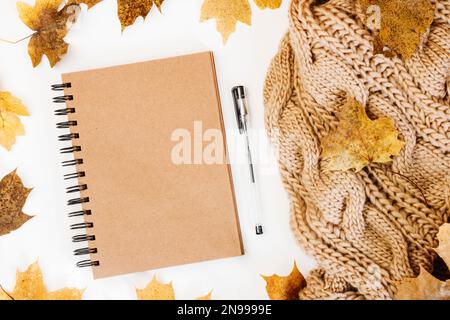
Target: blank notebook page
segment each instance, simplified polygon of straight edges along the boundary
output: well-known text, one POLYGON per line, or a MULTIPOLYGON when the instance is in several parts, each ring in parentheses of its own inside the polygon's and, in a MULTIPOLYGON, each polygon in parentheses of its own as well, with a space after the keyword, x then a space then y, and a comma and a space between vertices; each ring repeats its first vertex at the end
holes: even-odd
MULTIPOLYGON (((70 128, 73 133, 79 133, 79 139, 72 140, 73 146, 81 146, 81 151, 75 153, 75 158, 84 160, 77 167, 78 172, 85 172, 86 176, 79 178, 78 184, 86 184, 88 189, 81 192, 81 197, 89 197, 89 202, 83 204, 83 210, 91 210, 92 215, 85 217, 85 222, 93 222, 93 228, 87 229, 87 233, 95 236, 95 241, 89 242, 89 248, 97 248, 97 253, 83 258, 99 261, 100 265, 93 267, 94 277, 98 278, 208 260, 242 255, 243 251, 230 168, 226 163, 209 165, 205 164, 175 165, 171 158, 172 149, 179 142, 170 140, 173 132, 177 128, 187 129, 192 134, 192 148, 194 148, 194 121, 201 121, 203 132, 209 129, 218 129, 224 132, 213 54, 208 52, 186 56, 95 70, 64 74, 63 83, 71 83, 71 88, 65 89, 65 95, 73 95, 73 100, 66 103, 68 108, 74 107, 76 112, 69 115, 69 120, 77 121, 77 125, 70 128)), ((205 146, 210 142, 200 142, 200 147, 205 146)), ((226 152, 226 143, 224 138, 222 142, 226 152)))

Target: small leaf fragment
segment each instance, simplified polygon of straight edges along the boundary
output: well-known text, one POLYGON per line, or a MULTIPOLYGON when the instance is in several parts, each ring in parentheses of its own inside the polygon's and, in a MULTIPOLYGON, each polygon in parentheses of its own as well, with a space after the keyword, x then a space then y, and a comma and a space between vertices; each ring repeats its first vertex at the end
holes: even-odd
POLYGON ((439 232, 437 236, 439 241, 439 245, 436 251, 449 267, 450 267, 450 224, 446 223, 440 227, 439 232))
POLYGON ((14 170, 13 172, 4 177, 0 182, 0 236, 5 235, 19 228, 32 217, 25 214, 21 211, 24 206, 28 196, 32 189, 25 188, 19 176, 18 176, 14 170))
POLYGON ((292 271, 289 275, 285 277, 279 276, 275 274, 271 276, 262 276, 267 283, 266 288, 268 295, 271 300, 299 300, 299 291, 306 286, 306 281, 305 279, 298 269, 296 264, 294 261, 294 266, 292 271))
POLYGON ((273 9, 277 9, 281 6, 282 2, 282 0, 255 0, 255 2, 260 9, 264 9, 268 8, 273 9))
POLYGON ((12 297, 15 300, 81 300, 83 293, 83 291, 76 289, 65 288, 54 292, 48 292, 43 281, 42 273, 38 263, 36 262, 29 266, 27 270, 23 272, 17 271, 16 278, 16 283, 14 291, 10 293, 0 289, 0 300, 11 300, 12 297))
POLYGON ((217 23, 216 27, 223 37, 223 42, 226 43, 229 37, 236 29, 236 23, 241 22, 251 26, 251 8, 248 0, 230 0, 226 1, 220 0, 205 0, 201 9, 201 23, 210 19, 216 19, 217 23))
POLYGON ((164 0, 117 0, 118 8, 118 14, 120 22, 122 27, 122 31, 127 27, 134 24, 138 17, 142 17, 145 19, 154 5, 160 10, 164 0))
POLYGON ((139 300, 175 300, 175 295, 173 290, 172 283, 167 284, 163 284, 158 281, 155 275, 149 284, 143 289, 136 289, 136 293, 139 300))
POLYGON ((349 98, 342 108, 338 115, 339 121, 338 127, 322 139, 321 144, 322 150, 321 159, 330 159, 329 163, 325 166, 325 170, 336 170, 345 171, 353 168, 358 172, 372 162, 381 163, 387 163, 392 161, 392 156, 397 156, 404 146, 404 142, 398 140, 399 133, 396 129, 393 120, 386 117, 382 117, 372 121, 367 115, 364 107, 357 101, 353 98, 349 98))
MULTIPOLYGON (((407 278, 396 282, 397 290, 395 295, 395 299, 402 300, 450 300, 450 280, 445 281, 441 281, 422 268, 418 277, 414 278, 407 278)), ((436 251, 440 256, 448 267, 450 267, 450 224, 445 222, 440 228, 437 236, 439 240, 439 245, 436 251)))
POLYGON ((421 269, 419 276, 415 278, 406 278, 400 281, 396 282, 397 287, 397 291, 395 295, 395 300, 449 300, 450 298, 449 292, 447 291, 446 286, 449 286, 445 282, 438 280, 425 270, 421 269))
POLYGON ((199 297, 195 300, 211 300, 212 298, 212 291, 210 291, 207 295, 200 297, 199 297))
POLYGON ((91 8, 103 0, 69 0, 68 3, 68 5, 75 5, 86 4, 89 9, 91 8))

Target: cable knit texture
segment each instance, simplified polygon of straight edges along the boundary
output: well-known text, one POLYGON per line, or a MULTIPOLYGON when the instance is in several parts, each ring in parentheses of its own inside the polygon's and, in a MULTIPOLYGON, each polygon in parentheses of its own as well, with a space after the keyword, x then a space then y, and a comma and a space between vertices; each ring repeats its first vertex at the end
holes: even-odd
POLYGON ((281 174, 292 203, 292 226, 299 244, 318 261, 319 268, 310 273, 307 286, 300 294, 300 299, 389 299, 395 295, 394 281, 417 275, 422 267, 432 272, 438 229, 449 218, 450 140, 449 76, 450 58, 450 38, 449 25, 450 1, 434 1, 436 8, 434 21, 422 44, 412 58, 405 62, 397 58, 389 58, 373 52, 373 37, 362 22, 363 13, 355 0, 333 0, 321 5, 315 5, 313 0, 292 0, 290 8, 290 27, 268 72, 264 91, 267 131, 278 154, 281 174), (372 164, 360 172, 325 172, 321 169, 324 164, 320 157, 320 140, 338 124, 336 115, 348 94, 364 105, 371 118, 386 116, 392 118, 406 145, 400 154, 390 164, 372 164))

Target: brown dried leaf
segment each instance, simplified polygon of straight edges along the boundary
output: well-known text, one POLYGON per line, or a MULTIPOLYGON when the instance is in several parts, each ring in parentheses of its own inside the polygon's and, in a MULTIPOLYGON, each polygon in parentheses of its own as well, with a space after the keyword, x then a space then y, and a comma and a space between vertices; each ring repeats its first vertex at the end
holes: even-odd
POLYGON ((75 5, 86 4, 88 8, 91 8, 103 0, 69 0, 68 3, 68 5, 75 5))
POLYGON ((306 286, 306 281, 303 276, 298 269, 294 261, 294 266, 291 274, 286 277, 282 277, 275 274, 271 276, 262 276, 267 283, 266 288, 268 295, 271 300, 299 300, 299 291, 306 286))
MULTIPOLYGON (((377 14, 374 12, 380 12, 380 29, 376 35, 374 45, 375 53, 383 53, 388 56, 398 54, 404 59, 408 59, 413 55, 417 48, 423 41, 424 35, 430 26, 433 20, 435 10, 435 6, 428 0, 359 0, 362 10, 370 15, 377 14), (375 8, 380 10, 371 10, 375 8), (386 46, 389 50, 385 50, 386 46)), ((367 18, 366 23, 375 20, 367 18)), ((374 26, 368 25, 369 28, 373 30, 374 26)))
POLYGON ((118 14, 120 22, 122 27, 122 31, 127 27, 131 25, 135 22, 138 17, 142 17, 145 19, 154 5, 160 10, 164 0, 117 0, 118 6, 118 14))
POLYGON ((211 19, 217 19, 217 29, 222 35, 224 43, 226 43, 230 35, 235 31, 237 22, 242 22, 248 25, 251 25, 251 8, 248 0, 231 0, 227 1, 219 0, 205 0, 201 9, 201 22, 211 19))
POLYGON ((28 47, 28 51, 34 68, 41 63, 43 55, 46 55, 52 67, 58 63, 68 50, 68 45, 64 40, 68 32, 68 27, 76 20, 80 3, 84 3, 91 7, 102 0, 71 0, 61 9, 59 9, 64 1, 62 0, 37 0, 34 7, 22 2, 17 3, 17 7, 21 21, 35 32, 31 38, 28 47))
POLYGON ((29 114, 26 108, 21 101, 17 98, 13 96, 8 92, 0 92, 0 144, 10 151, 16 140, 16 136, 25 134, 24 128, 18 116, 28 116, 29 114))
MULTIPOLYGON (((450 300, 450 279, 445 282, 439 280, 422 268, 419 275, 417 278, 407 278, 396 282, 397 290, 395 295, 395 299, 400 300, 450 300)), ((446 223, 440 227, 438 235, 439 245, 436 250, 445 263, 450 267, 450 224, 446 223)))
POLYGON ((139 300, 175 300, 175 296, 173 288, 171 283, 167 284, 163 284, 158 281, 155 275, 145 289, 136 289, 136 293, 139 300))
POLYGON ((29 216, 23 213, 22 210, 28 196, 32 189, 25 188, 19 176, 18 176, 14 170, 13 172, 4 177, 0 182, 0 236, 5 235, 19 228, 32 217, 29 216))
POLYGON ((429 273, 425 270, 421 269, 419 276, 415 278, 406 278, 400 281, 396 282, 397 287, 397 291, 395 295, 395 300, 449 300, 450 296, 448 291, 445 287, 449 285, 435 278, 429 273))
POLYGON ((436 251, 443 260, 444 260, 448 267, 450 267, 450 224, 446 223, 440 227, 439 232, 437 236, 439 241, 439 245, 436 251))
POLYGON ((0 289, 0 300, 12 300, 10 299, 19 300, 81 300, 83 293, 84 292, 77 289, 66 288, 52 292, 48 292, 43 281, 42 273, 38 263, 37 262, 33 264, 24 272, 17 271, 16 278, 16 283, 14 291, 10 293, 0 289))
POLYGON ((381 163, 386 163, 392 161, 391 157, 399 154, 405 143, 398 139, 399 132, 396 130, 393 119, 383 117, 372 121, 367 115, 364 107, 357 101, 353 98, 349 98, 343 106, 339 116, 340 121, 338 127, 323 138, 321 142, 322 151, 321 158, 330 160, 324 170, 338 170, 345 171, 353 168, 357 171, 359 171, 372 162, 381 163))
POLYGON ((282 2, 282 0, 255 0, 255 2, 259 8, 263 9, 268 8, 273 9, 277 9, 281 6, 282 2))

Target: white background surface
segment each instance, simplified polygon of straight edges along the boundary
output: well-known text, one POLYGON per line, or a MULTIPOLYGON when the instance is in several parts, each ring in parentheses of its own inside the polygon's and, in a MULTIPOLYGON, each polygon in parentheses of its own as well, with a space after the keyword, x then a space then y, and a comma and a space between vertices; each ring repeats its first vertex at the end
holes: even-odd
MULTIPOLYGON (((154 8, 144 22, 141 18, 122 34, 115 0, 105 0, 86 13, 86 7, 66 39, 70 45, 69 52, 55 68, 51 69, 45 56, 40 66, 33 69, 27 53, 27 41, 14 45, 0 44, 0 91, 9 91, 24 101, 32 116, 22 118, 27 136, 20 137, 10 153, 0 147, 0 173, 2 177, 16 168, 26 187, 34 187, 24 208, 25 213, 36 216, 17 231, 0 238, 0 284, 9 291, 14 289, 16 269, 23 270, 34 261, 39 260, 48 290, 55 290, 64 287, 86 288, 84 299, 136 299, 134 288, 144 288, 154 275, 164 283, 172 281, 177 299, 192 299, 213 291, 213 299, 266 299, 265 283, 260 274, 270 275, 274 273, 287 276, 296 260, 302 273, 306 274, 314 265, 314 261, 305 255, 297 245, 289 226, 289 202, 280 180, 275 161, 257 168, 261 188, 265 233, 261 238, 254 235, 249 204, 250 192, 246 167, 235 165, 233 169, 242 231, 246 255, 241 257, 164 269, 94 281, 89 269, 77 269, 74 264, 79 260, 71 254, 76 247, 71 242, 72 233, 68 228, 72 222, 67 216, 65 187, 58 149, 62 146, 57 140, 58 130, 54 127, 58 119, 52 114, 55 107, 51 102, 54 92, 50 91, 50 84, 60 83, 60 73, 141 61, 208 50, 215 52, 226 130, 234 130, 236 126, 230 91, 234 85, 243 84, 248 90, 253 128, 262 130, 264 126, 262 96, 264 77, 269 64, 287 27, 287 0, 279 10, 261 10, 251 1, 253 12, 252 28, 239 23, 225 47, 215 27, 215 20, 199 23, 202 0, 167 0, 163 6, 163 15, 154 8)), ((0 1, 0 38, 15 40, 32 33, 18 18, 15 0, 0 1)), ((238 149, 230 148, 231 157, 237 156, 238 149)), ((25 1, 33 5, 33 0, 25 1)))

